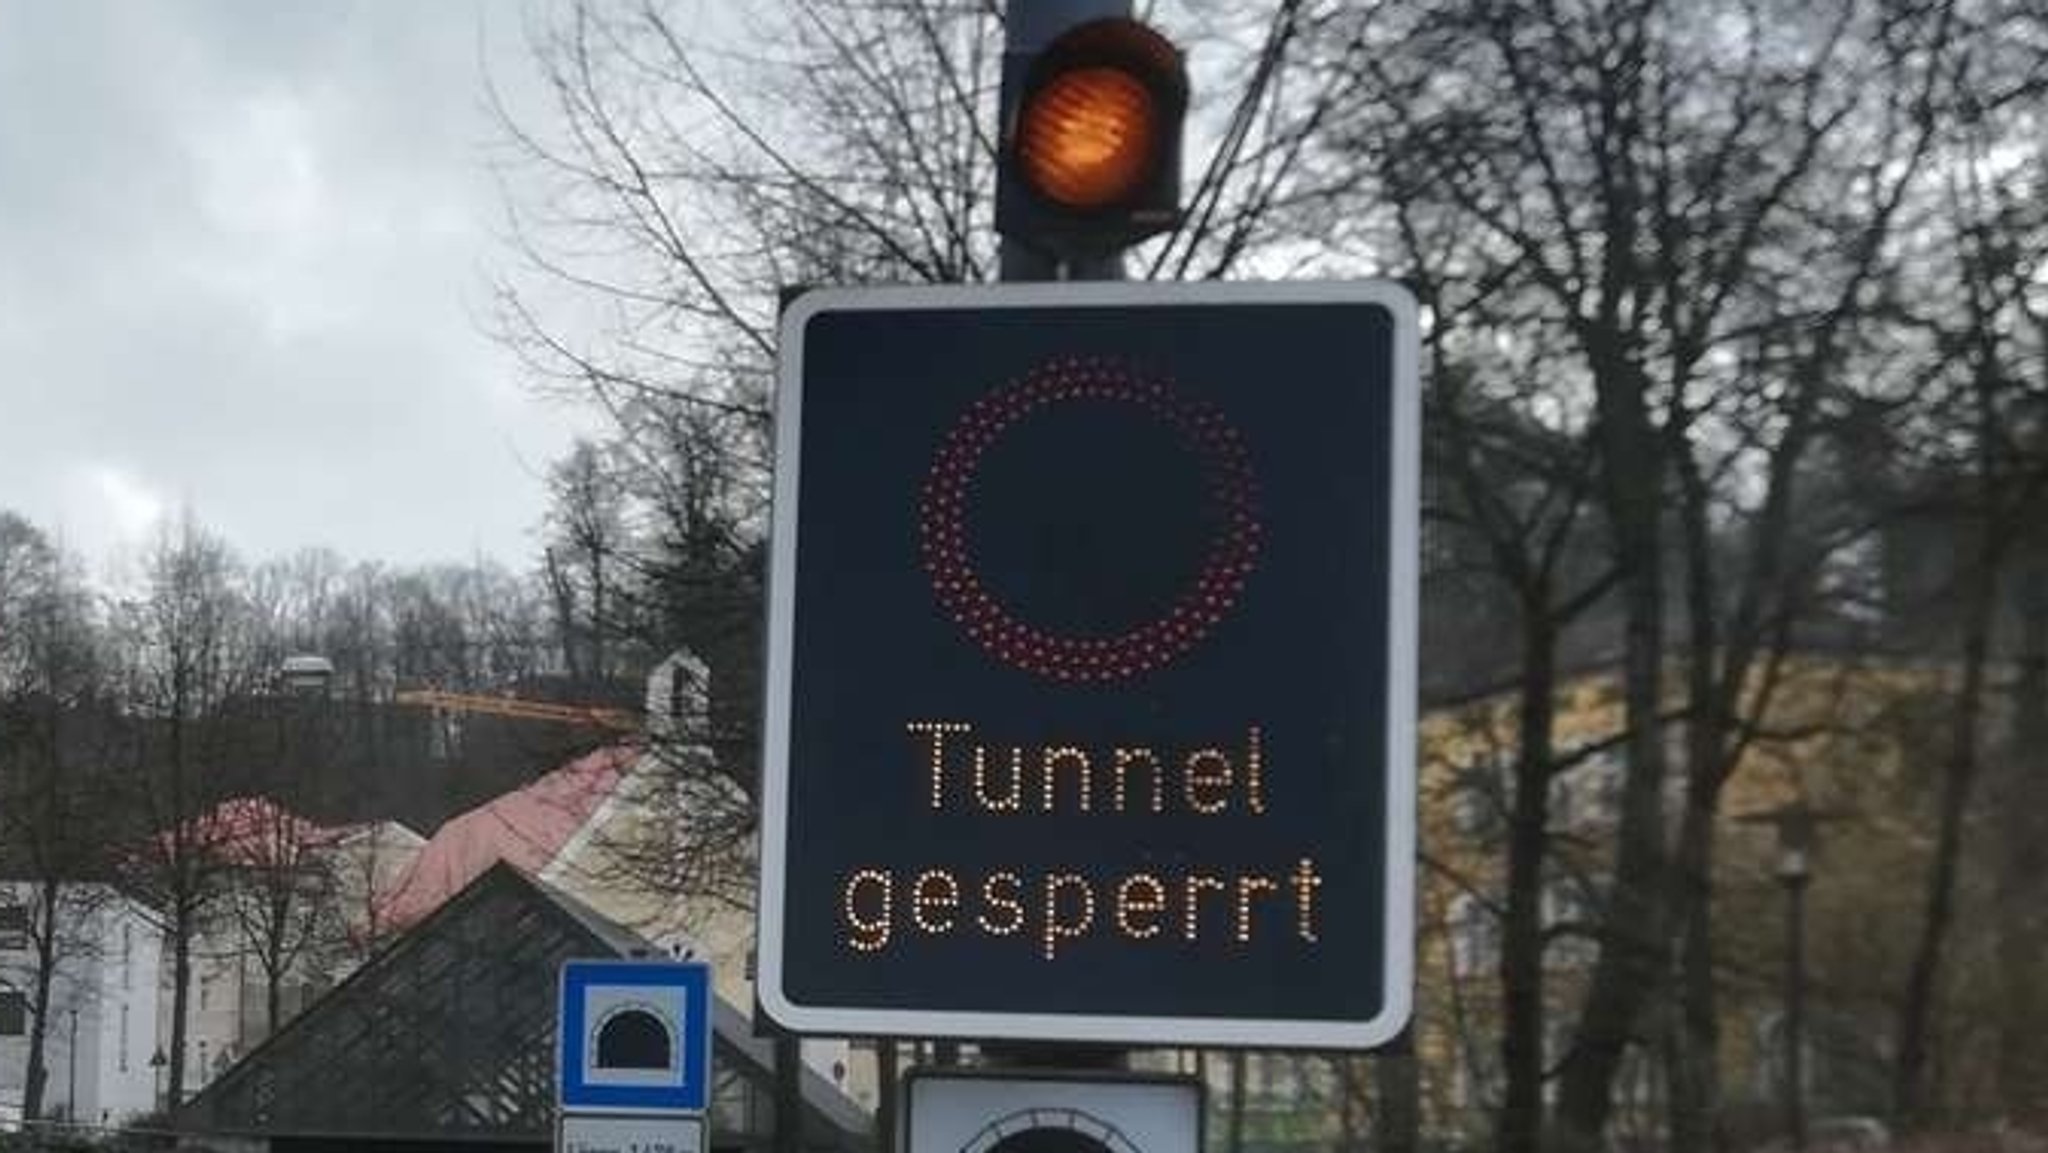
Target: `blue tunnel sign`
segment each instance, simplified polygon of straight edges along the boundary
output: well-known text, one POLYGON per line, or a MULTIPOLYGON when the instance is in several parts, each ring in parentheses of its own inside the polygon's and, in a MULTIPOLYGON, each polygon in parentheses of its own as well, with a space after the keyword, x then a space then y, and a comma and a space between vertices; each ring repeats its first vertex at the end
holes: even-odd
POLYGON ((709 965, 697 962, 576 960, 565 963, 561 972, 558 1026, 558 1096, 562 1111, 702 1113, 708 1107, 711 1066, 711 994, 709 965))

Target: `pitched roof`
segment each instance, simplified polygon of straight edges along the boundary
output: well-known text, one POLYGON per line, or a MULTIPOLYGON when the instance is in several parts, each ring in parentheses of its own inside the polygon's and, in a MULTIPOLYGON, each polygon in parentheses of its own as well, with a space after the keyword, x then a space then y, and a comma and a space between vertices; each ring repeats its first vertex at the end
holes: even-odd
POLYGON ((266 797, 248 796, 227 799, 187 823, 189 844, 227 864, 259 867, 281 863, 280 858, 334 841, 337 831, 322 827, 266 797))
POLYGON ((557 769, 529 785, 500 796, 444 823, 421 849, 405 879, 380 906, 377 919, 381 925, 404 927, 429 914, 499 861, 535 875, 542 872, 611 795, 640 751, 633 746, 616 746, 594 752, 557 769))
MULTIPOLYGON (((552 1115, 557 973, 566 958, 661 955, 650 942, 533 878, 499 862, 238 1062, 176 1113, 176 1126, 198 1133, 349 1138, 355 1140, 467 1139, 539 1145, 547 1140, 552 1115)), ((714 1061, 721 1075, 735 1076, 754 1101, 727 1102, 724 1076, 715 1082, 721 1102, 712 1123, 749 1127, 716 1134, 718 1147, 766 1148, 768 1133, 750 1127, 766 1122, 773 1081, 772 1047, 752 1036, 748 1019, 714 995, 714 1061)), ((809 1068, 799 1065, 808 1153, 866 1153, 869 1117, 809 1068)))

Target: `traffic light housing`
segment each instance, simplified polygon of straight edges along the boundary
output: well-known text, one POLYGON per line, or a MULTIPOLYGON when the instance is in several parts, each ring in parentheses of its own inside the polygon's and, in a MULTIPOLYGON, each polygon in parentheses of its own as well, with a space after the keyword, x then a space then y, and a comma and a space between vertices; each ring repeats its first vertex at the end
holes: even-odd
POLYGON ((1180 215, 1180 152, 1188 89, 1182 54, 1162 35, 1143 23, 1127 18, 1105 18, 1074 25, 1038 50, 1012 53, 1005 60, 996 222, 999 233, 1061 261, 1104 257, 1176 225, 1180 215))

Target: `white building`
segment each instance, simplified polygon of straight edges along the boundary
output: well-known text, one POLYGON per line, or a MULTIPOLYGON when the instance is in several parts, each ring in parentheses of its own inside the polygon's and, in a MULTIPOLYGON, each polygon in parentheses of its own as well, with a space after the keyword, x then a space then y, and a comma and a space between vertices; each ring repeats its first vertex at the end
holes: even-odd
MULTIPOLYGON (((44 1034, 46 1078, 41 1109, 43 1117, 109 1126, 154 1109, 156 1036, 160 935, 140 907, 107 885, 67 883, 60 898, 56 939, 59 943, 44 1034)), ((42 936, 27 883, 0 881, 0 1127, 22 1122, 36 982, 36 940, 42 936)))
MULTIPOLYGON (((230 867, 260 863, 267 846, 283 843, 305 853, 311 886, 305 896, 307 924, 295 927, 291 968, 280 985, 280 1025, 293 1018, 368 956, 386 932, 375 920, 382 905, 410 869, 425 839, 399 822, 385 821, 334 828, 318 827, 265 799, 239 798, 226 802, 201 819, 207 841, 230 867)), ((188 993, 184 1092, 187 1099, 270 1035, 267 974, 252 952, 245 924, 218 908, 193 938, 191 988, 188 993)), ((157 1029, 167 1047, 172 1035, 173 981, 168 964, 163 969, 157 1029)))

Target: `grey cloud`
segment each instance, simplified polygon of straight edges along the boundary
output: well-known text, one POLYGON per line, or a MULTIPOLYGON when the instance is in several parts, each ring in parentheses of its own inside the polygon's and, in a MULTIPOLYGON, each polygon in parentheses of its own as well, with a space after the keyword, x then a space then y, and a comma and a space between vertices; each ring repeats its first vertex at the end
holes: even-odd
POLYGON ((118 538, 118 510, 80 496, 107 469, 171 502, 187 501, 253 555, 327 543, 353 555, 405 561, 465 557, 478 549, 522 562, 542 500, 534 472, 568 440, 567 415, 523 395, 515 360, 477 327, 499 206, 482 160, 493 129, 483 109, 480 53, 501 85, 525 84, 513 9, 476 3, 280 4, 240 3, 157 5, 0 3, 0 422, 0 507, 15 507, 96 551, 118 538))

